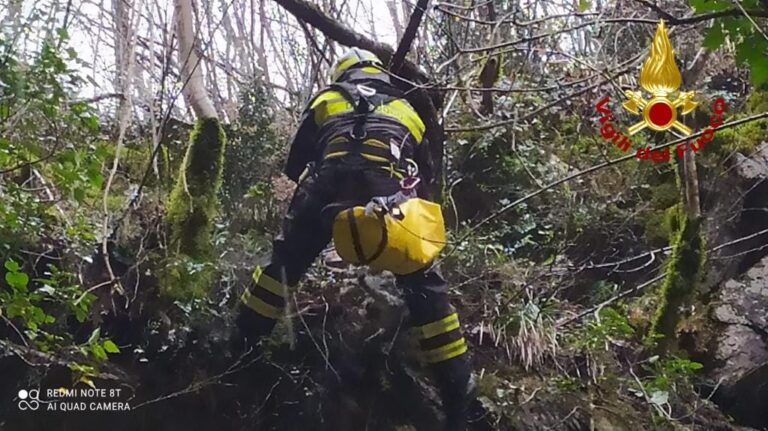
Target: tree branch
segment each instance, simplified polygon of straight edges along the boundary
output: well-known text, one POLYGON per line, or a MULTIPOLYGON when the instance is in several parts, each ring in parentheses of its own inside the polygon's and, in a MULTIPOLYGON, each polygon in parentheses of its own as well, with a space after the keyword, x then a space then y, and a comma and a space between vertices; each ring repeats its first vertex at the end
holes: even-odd
POLYGON ((391 60, 389 68, 392 73, 397 73, 402 65, 416 35, 418 28, 421 23, 425 10, 427 7, 429 0, 419 0, 412 13, 405 31, 396 51, 391 60))
POLYGON ((768 17, 768 11, 762 10, 745 10, 741 7, 734 8, 698 15, 682 18, 678 18, 663 9, 657 5, 646 0, 634 0, 637 2, 646 6, 659 14, 662 18, 666 20, 669 25, 680 25, 695 24, 700 22, 723 17, 728 17, 739 16, 743 14, 748 14, 748 16, 768 17))
MULTIPOLYGON (((278 4, 298 19, 315 27, 327 37, 345 46, 354 46, 368 50, 376 54, 386 63, 390 62, 393 57, 393 50, 390 46, 372 40, 355 32, 324 13, 315 5, 304 0, 274 0, 278 4)), ((403 74, 407 77, 425 82, 429 80, 427 76, 411 63, 406 61, 403 65, 403 74)))

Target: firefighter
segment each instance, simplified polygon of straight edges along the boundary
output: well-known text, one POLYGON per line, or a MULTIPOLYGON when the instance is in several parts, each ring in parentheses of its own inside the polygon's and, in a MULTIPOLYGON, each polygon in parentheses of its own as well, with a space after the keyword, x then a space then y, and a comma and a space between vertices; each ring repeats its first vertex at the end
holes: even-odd
MULTIPOLYGON (((331 85, 314 96, 303 113, 300 125, 292 141, 284 173, 298 184, 279 234, 274 241, 271 261, 245 291, 239 305, 237 323, 241 336, 251 344, 270 333, 283 312, 288 289, 296 286, 311 264, 332 239, 332 233, 322 214, 335 203, 351 201, 363 203, 374 197, 392 195, 401 190, 401 181, 408 172, 408 166, 417 165, 424 184, 432 180, 424 124, 399 89, 392 84, 379 58, 369 51, 352 48, 331 67, 331 85)), ((449 429, 463 429, 474 386, 465 340, 460 329, 459 317, 449 302, 446 282, 431 264, 424 269, 396 277, 397 286, 403 291, 425 358, 431 365, 441 393, 449 429)), ((425 187, 419 187, 419 197, 426 197, 425 187)))

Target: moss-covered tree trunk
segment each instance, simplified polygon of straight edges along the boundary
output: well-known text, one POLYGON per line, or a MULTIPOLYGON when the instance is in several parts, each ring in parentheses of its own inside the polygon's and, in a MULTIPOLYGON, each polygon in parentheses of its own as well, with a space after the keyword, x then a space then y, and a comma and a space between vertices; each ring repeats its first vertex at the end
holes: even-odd
POLYGON ((211 234, 213 221, 218 209, 218 192, 220 188, 224 158, 225 134, 218 121, 213 118, 206 118, 198 121, 190 137, 190 142, 175 185, 171 193, 167 213, 168 220, 171 231, 171 241, 175 251, 199 259, 207 258, 211 249, 211 234))
POLYGON ((677 216, 678 222, 670 237, 671 253, 664 266, 665 275, 659 294, 657 310, 651 326, 650 335, 660 337, 658 346, 663 352, 677 348, 677 327, 696 295, 702 277, 706 251, 702 231, 702 220, 699 203, 698 179, 694 153, 689 151, 685 155, 681 168, 680 181, 682 188, 681 204, 677 206, 677 216))
POLYGON ((179 46, 179 61, 185 100, 193 109, 197 118, 195 128, 190 137, 190 143, 170 197, 167 208, 167 219, 170 239, 171 261, 166 267, 166 288, 172 292, 195 296, 205 292, 214 266, 211 260, 213 222, 218 210, 218 194, 221 184, 226 137, 215 109, 208 96, 201 71, 199 58, 196 54, 191 0, 175 0, 179 46))

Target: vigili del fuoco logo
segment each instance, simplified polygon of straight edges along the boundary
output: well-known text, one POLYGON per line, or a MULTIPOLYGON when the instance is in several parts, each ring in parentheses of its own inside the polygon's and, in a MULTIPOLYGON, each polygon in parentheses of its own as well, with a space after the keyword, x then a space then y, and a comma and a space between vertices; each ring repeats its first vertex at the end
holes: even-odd
MULTIPOLYGON (((642 117, 638 122, 630 126, 624 134, 611 122, 613 114, 607 107, 609 96, 604 97, 596 105, 597 111, 602 115, 599 120, 602 125, 600 132, 603 138, 611 142, 625 153, 632 147, 631 136, 647 128, 660 133, 672 129, 685 136, 692 135, 692 129, 680 120, 679 116, 692 112, 699 104, 693 100, 694 91, 678 91, 682 82, 682 76, 675 62, 674 52, 663 21, 659 21, 651 47, 650 54, 642 66, 639 77, 640 86, 652 96, 647 100, 641 91, 625 90, 626 99, 622 104, 623 108, 633 114, 642 117)), ((698 139, 678 144, 675 150, 678 158, 682 158, 687 149, 697 152, 713 139, 715 130, 723 123, 722 115, 726 108, 724 99, 720 97, 713 102, 713 114, 710 118, 709 125, 698 139)), ((652 160, 657 163, 670 160, 670 147, 652 151, 648 148, 637 148, 637 158, 641 160, 652 160)))

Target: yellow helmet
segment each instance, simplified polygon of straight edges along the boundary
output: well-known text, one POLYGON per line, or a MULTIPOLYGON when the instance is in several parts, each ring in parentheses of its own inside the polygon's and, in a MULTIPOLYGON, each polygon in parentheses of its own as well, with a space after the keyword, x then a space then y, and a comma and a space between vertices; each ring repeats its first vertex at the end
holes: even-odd
POLYGON ((372 65, 375 64, 384 67, 383 62, 373 53, 367 50, 356 48, 351 48, 338 59, 331 68, 331 82, 335 82, 347 70, 351 67, 363 63, 372 65))

